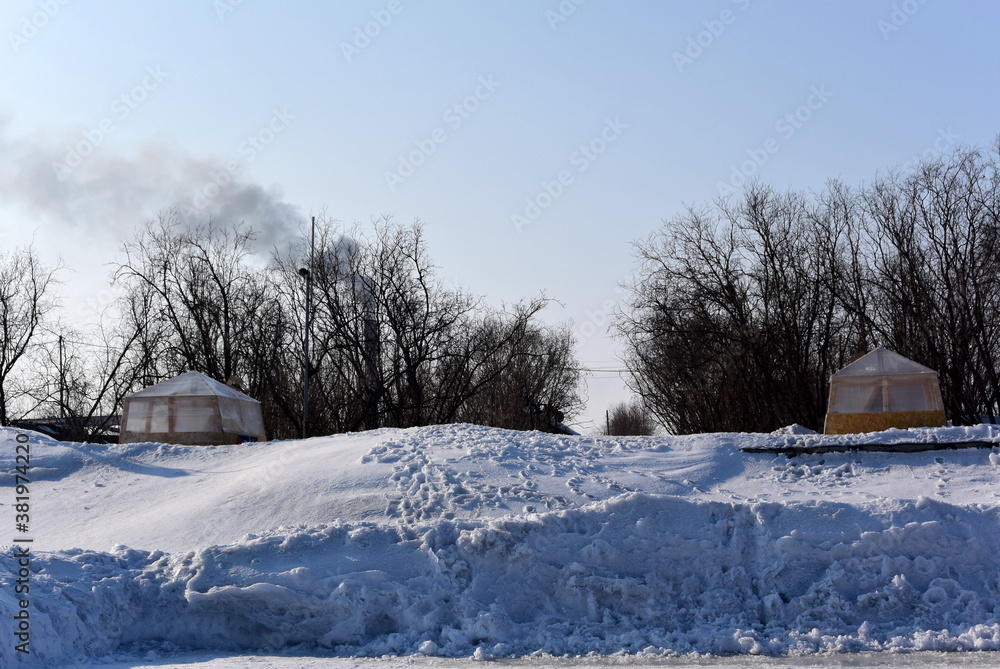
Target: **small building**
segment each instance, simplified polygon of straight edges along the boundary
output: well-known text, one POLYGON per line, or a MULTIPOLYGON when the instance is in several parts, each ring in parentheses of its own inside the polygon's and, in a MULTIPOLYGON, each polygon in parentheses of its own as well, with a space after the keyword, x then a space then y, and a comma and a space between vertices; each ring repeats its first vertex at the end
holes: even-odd
POLYGON ((177 444, 228 444, 266 440, 260 405, 258 401, 239 391, 197 372, 188 372, 127 396, 123 401, 119 443, 158 442, 177 444))
POLYGON ((847 365, 831 376, 828 406, 824 430, 826 434, 839 434, 873 432, 891 428, 934 427, 945 425, 946 420, 937 372, 883 347, 879 347, 847 365))

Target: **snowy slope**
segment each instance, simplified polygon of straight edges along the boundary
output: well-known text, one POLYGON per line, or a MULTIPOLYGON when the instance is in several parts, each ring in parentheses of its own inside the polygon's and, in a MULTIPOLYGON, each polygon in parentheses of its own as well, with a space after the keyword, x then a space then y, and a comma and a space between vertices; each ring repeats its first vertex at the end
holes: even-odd
MULTIPOLYGON (((411 654, 498 657, 535 653, 807 653, 826 650, 1000 649, 1000 447, 904 454, 855 452, 793 457, 739 451, 804 438, 791 435, 719 434, 656 438, 567 437, 456 425, 225 447, 67 444, 32 435, 32 660, 56 662, 152 649, 295 650, 350 655, 411 654)), ((15 559, 8 545, 0 562, 0 664, 12 667, 15 559)), ((864 440, 984 440, 1000 444, 1000 430, 987 428, 891 431, 864 440)), ((14 430, 0 430, 0 468, 14 472, 14 430)), ((6 483, 2 495, 3 525, 14 538, 14 491, 6 483)))

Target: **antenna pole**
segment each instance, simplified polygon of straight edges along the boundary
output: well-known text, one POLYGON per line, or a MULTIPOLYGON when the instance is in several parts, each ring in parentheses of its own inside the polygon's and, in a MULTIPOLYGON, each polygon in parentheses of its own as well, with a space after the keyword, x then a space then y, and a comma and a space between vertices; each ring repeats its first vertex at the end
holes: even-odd
POLYGON ((66 415, 66 402, 65 383, 64 360, 64 339, 62 335, 59 335, 58 342, 59 370, 59 395, 60 417, 65 419, 66 415))
POLYGON ((305 322, 303 345, 303 392, 302 415, 302 439, 308 438, 309 433, 308 427, 309 417, 309 388, 310 376, 309 345, 311 324, 312 280, 312 272, 314 268, 315 228, 315 216, 311 218, 310 251, 308 268, 302 269, 298 272, 306 279, 305 322))

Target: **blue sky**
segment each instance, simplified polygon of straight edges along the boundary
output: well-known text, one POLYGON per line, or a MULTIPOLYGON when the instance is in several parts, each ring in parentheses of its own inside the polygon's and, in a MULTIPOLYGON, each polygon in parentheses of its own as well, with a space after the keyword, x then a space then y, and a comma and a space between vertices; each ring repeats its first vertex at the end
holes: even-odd
MULTIPOLYGON (((64 291, 72 305, 102 294, 119 240, 157 211, 192 198, 231 163, 241 184, 259 184, 261 206, 246 215, 288 224, 322 212, 349 223, 391 213, 401 223, 421 219, 440 275, 498 303, 545 293, 558 301, 545 315, 552 323, 573 319, 585 366, 619 368, 613 343, 606 335, 607 307, 622 297, 615 287, 632 273, 631 242, 645 237, 687 205, 711 201, 734 176, 750 173, 780 188, 819 190, 830 177, 854 184, 955 144, 991 146, 997 133, 1000 5, 989 2, 946 3, 941 0, 625 2, 603 0, 296 2, 181 0, 169 3, 65 0, 7 1, 0 12, 0 243, 15 246, 31 241, 49 262, 62 257, 74 272, 64 291), (82 142, 89 154, 60 182, 52 172, 82 142)), ((588 379, 590 410, 580 421, 599 418, 608 404, 628 397, 615 374, 597 374, 588 379)))

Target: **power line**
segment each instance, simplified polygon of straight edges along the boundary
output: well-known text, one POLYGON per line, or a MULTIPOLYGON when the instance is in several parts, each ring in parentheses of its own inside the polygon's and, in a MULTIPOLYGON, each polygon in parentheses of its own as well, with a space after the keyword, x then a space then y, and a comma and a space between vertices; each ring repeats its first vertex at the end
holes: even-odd
MULTIPOLYGON (((89 346, 95 348, 107 348, 107 346, 103 344, 98 344, 91 342, 87 342, 79 341, 63 337, 63 343, 69 343, 84 346, 89 346)), ((44 345, 59 345, 58 337, 56 340, 48 341, 40 341, 37 343, 44 345)))

